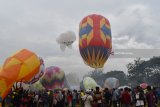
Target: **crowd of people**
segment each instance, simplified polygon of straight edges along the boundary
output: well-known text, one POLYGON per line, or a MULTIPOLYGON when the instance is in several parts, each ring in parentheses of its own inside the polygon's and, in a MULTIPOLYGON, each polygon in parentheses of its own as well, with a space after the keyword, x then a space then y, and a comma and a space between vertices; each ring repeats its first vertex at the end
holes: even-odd
POLYGON ((85 91, 81 90, 80 91, 74 90, 70 91, 69 89, 61 90, 57 90, 51 91, 43 90, 38 92, 28 91, 30 90, 25 90, 21 87, 11 91, 4 99, 0 98, 0 102, 2 107, 129 107, 133 106, 138 107, 146 107, 144 106, 151 107, 157 107, 158 105, 158 101, 160 98, 160 88, 154 88, 152 89, 149 85, 145 90, 138 86, 136 88, 132 89, 132 90, 126 87, 127 88, 121 89, 113 89, 111 90, 107 88, 103 89, 101 89, 98 87, 96 87, 96 90, 90 89, 85 91))

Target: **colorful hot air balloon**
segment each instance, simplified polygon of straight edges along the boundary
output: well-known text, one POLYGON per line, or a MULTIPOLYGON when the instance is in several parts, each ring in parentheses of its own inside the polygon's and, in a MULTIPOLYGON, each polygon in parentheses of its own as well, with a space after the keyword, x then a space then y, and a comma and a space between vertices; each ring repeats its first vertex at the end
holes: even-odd
POLYGON ((28 82, 26 83, 31 84, 33 84, 39 80, 43 75, 45 70, 44 62, 42 58, 40 58, 40 68, 38 73, 28 82))
POLYGON ((83 85, 85 89, 86 90, 91 89, 95 89, 96 87, 97 86, 98 86, 96 82, 93 78, 89 77, 85 77, 83 80, 83 85))
POLYGON ((40 80, 41 84, 46 88, 44 89, 51 90, 62 88, 64 87, 64 83, 65 75, 64 71, 60 68, 59 67, 51 66, 52 67, 47 67, 44 74, 40 80))
MULTIPOLYGON (((21 50, 12 56, 8 58, 7 59, 4 64, 3 67, 3 73, 9 74, 12 73, 12 76, 11 74, 9 78, 7 74, 7 76, 8 80, 12 80, 12 79, 15 75, 16 77, 16 82, 22 81, 24 82, 28 81, 39 72, 40 66, 40 61, 38 56, 34 53, 26 49, 23 49, 21 50)), ((15 80, 15 79, 13 80, 14 82, 15 80)))
POLYGON ((1 84, 3 84, 2 88, 0 88, 0 92, 3 97, 5 96, 8 91, 12 86, 15 82, 19 82, 21 81, 26 82, 30 80, 34 76, 38 73, 40 66, 40 61, 37 55, 34 53, 26 49, 23 49, 17 52, 17 53, 6 59, 5 63, 3 64, 0 74, 0 78, 1 84), (5 88, 5 92, 4 90, 5 88))
POLYGON ((111 78, 108 78, 105 80, 104 87, 107 88, 111 89, 116 88, 119 86, 119 80, 113 77, 109 77, 111 78))
POLYGON ((104 17, 100 15, 92 14, 93 15, 86 16, 81 22, 79 26, 79 47, 80 53, 83 59, 86 64, 93 68, 101 68, 103 67, 111 52, 112 46, 111 30, 109 21, 104 17))

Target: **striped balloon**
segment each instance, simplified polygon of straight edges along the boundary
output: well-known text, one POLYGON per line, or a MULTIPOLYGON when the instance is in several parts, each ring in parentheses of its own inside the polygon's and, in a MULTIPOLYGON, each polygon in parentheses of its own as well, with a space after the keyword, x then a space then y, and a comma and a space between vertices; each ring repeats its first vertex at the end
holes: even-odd
POLYGON ((111 52, 112 46, 112 41, 110 25, 109 21, 104 17, 100 15, 93 14, 88 16, 87 16, 80 22, 79 29, 79 47, 80 53, 83 59, 86 64, 93 68, 101 68, 103 67, 111 52))

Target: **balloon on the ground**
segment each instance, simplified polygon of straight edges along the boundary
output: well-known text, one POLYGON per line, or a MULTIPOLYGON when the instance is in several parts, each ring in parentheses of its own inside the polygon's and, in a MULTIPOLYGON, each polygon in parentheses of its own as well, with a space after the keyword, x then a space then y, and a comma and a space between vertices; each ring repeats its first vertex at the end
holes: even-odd
POLYGON ((31 85, 30 90, 33 91, 37 91, 44 90, 45 89, 40 82, 40 80, 31 85))
POLYGON ((74 72, 70 72, 72 73, 66 74, 66 79, 68 83, 70 89, 77 89, 77 91, 80 87, 80 82, 78 77, 76 73, 74 72))
POLYGON ((4 64, 3 67, 3 73, 5 73, 7 77, 6 78, 6 79, 11 81, 13 80, 14 82, 16 77, 16 82, 20 82, 21 81, 26 82, 28 81, 39 72, 40 65, 40 61, 38 56, 34 53, 26 49, 22 49, 12 56, 8 58, 7 59, 4 64), (7 75, 8 74, 10 75, 7 75))
POLYGON ((57 41, 60 45, 61 50, 64 51, 66 47, 71 48, 72 48, 72 45, 76 39, 76 37, 75 33, 71 31, 66 31, 68 32, 65 32, 61 34, 60 35, 57 39, 57 41))
POLYGON ((26 83, 30 84, 33 84, 39 80, 43 75, 45 70, 44 62, 42 58, 38 58, 40 59, 40 68, 38 73, 28 82, 26 83))
POLYGON ((83 83, 85 90, 90 89, 95 89, 97 85, 96 81, 92 78, 90 77, 86 77, 83 79, 83 83))
POLYGON ((89 15, 84 18, 83 19, 80 23, 79 28, 79 47, 80 53, 85 63, 86 64, 91 67, 94 68, 101 68, 103 67, 111 52, 112 48, 112 43, 111 30, 109 20, 104 17, 100 15, 92 14, 93 15, 89 15))
POLYGON ((107 88, 111 89, 116 88, 118 88, 119 84, 119 80, 117 78, 111 77, 109 78, 108 78, 105 80, 104 87, 107 88))
POLYGON ((0 96, 3 98, 7 95, 10 90, 10 86, 11 88, 12 84, 7 84, 4 78, 1 77, 0 80, 0 96))
POLYGON ((52 67, 47 67, 44 74, 40 80, 41 84, 46 88, 44 89, 51 90, 62 88, 64 87, 64 83, 65 75, 64 71, 60 68, 55 66, 50 66, 52 67))
POLYGON ((13 85, 15 82, 19 82, 21 81, 26 82, 28 81, 34 76, 38 73, 40 66, 40 61, 36 54, 26 49, 23 49, 19 51, 6 59, 6 60, 2 66, 2 68, 0 74, 0 80, 3 85, 4 89, 1 88, 0 91, 1 95, 3 95, 3 98, 6 94, 4 93, 7 93, 13 85))
MULTIPOLYGON (((16 87, 16 89, 19 88, 23 88, 25 90, 29 90, 30 86, 30 85, 23 82, 16 82, 16 84, 15 82, 13 86, 16 87)), ((15 89, 13 87, 11 88, 15 89)))

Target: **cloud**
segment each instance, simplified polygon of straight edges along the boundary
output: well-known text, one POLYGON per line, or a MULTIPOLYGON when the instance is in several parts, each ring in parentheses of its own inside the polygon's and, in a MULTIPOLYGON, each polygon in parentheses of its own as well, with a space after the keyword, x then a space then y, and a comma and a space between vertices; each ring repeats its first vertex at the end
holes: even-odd
MULTIPOLYGON (((155 2, 154 1, 138 0, 131 1, 121 0, 110 1, 103 0, 99 1, 87 0, 81 0, 77 1, 73 0, 67 1, 58 1, 48 0, 46 1, 42 0, 26 1, 18 0, 10 1, 4 0, 6 1, 0 1, 0 15, 1 13, 0 22, 0 64, 11 54, 20 49, 25 48, 32 50, 40 56, 45 60, 46 66, 56 65, 62 67, 66 73, 73 72, 77 72, 81 75, 93 69, 84 64, 82 59, 79 53, 78 42, 78 30, 79 24, 83 17, 88 16, 86 15, 96 13, 102 15, 109 19, 111 26, 113 41, 113 48, 159 48, 160 44, 160 40, 159 36, 160 34, 159 30, 160 26, 159 21, 160 17, 159 8, 159 1, 155 2), (59 46, 56 42, 56 38, 62 33, 69 30, 76 32, 77 39, 73 44, 73 50, 66 50, 65 52, 61 52, 59 46)), ((115 69, 127 71, 125 65, 133 59, 109 59, 105 65, 105 71, 115 69)))

